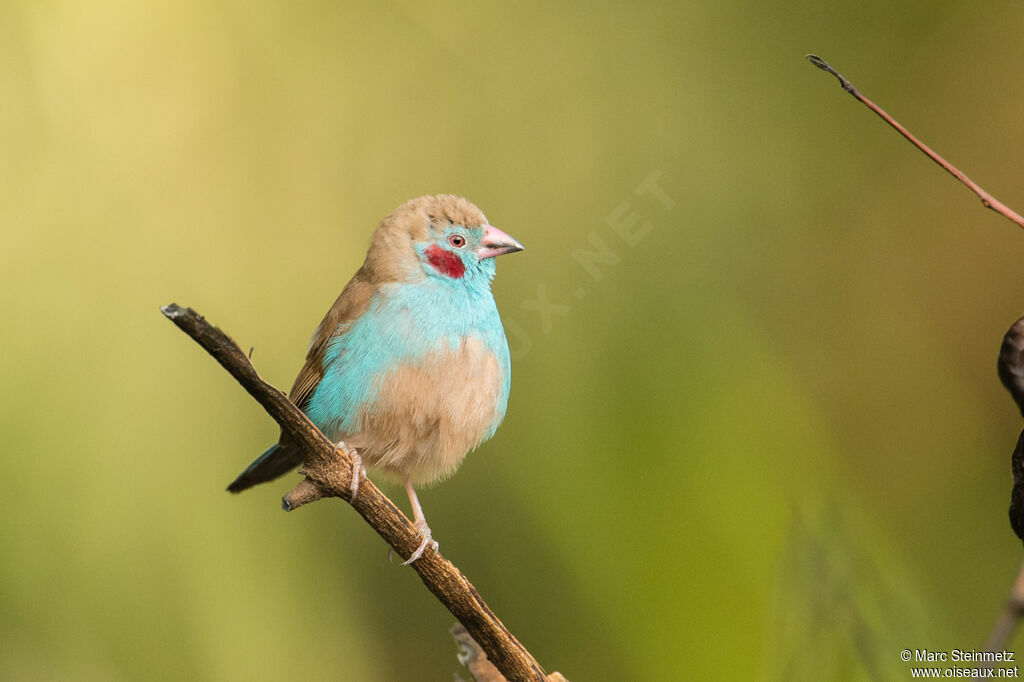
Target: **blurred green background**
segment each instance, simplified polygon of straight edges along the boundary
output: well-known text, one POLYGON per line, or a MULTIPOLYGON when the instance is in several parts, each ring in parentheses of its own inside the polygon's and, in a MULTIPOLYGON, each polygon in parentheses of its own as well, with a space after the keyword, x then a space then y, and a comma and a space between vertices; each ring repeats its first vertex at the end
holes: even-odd
POLYGON ((194 307, 249 349, 259 372, 282 389, 290 386, 315 325, 361 260, 371 229, 401 201, 427 192, 463 193, 529 250, 501 261, 494 289, 515 353, 510 411, 496 438, 469 457, 457 476, 420 496, 444 554, 462 568, 504 621, 544 664, 573 680, 786 679, 905 679, 901 648, 980 648, 1002 606, 1022 555, 1007 522, 1009 459, 1021 418, 996 379, 994 364, 1002 333, 1024 308, 1024 238, 802 59, 814 50, 996 196, 1021 210, 1022 3, 911 2, 571 4, 423 3, 77 2, 34 0, 0 4, 0 268, 4 503, 0 507, 0 678, 15 680, 449 680, 459 668, 448 629, 454 621, 345 504, 330 500, 284 515, 278 501, 297 476, 234 497, 222 488, 278 434, 275 425, 223 370, 158 312, 169 301, 194 307), (624 241, 608 221, 635 211, 639 238, 624 241), (572 252, 598 244, 614 254, 588 270, 572 252), (653 177, 669 201, 635 190, 653 177), (560 307, 539 314, 541 296, 560 307))

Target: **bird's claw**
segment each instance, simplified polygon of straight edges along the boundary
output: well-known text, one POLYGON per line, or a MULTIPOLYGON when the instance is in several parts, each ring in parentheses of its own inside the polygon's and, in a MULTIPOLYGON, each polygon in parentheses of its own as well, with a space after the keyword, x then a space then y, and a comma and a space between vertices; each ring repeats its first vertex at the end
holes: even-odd
POLYGON ((343 441, 339 441, 336 445, 337 448, 349 456, 352 460, 352 470, 350 486, 350 504, 355 502, 357 498, 360 486, 360 482, 361 476, 366 476, 366 471, 361 458, 356 449, 348 445, 343 441))
POLYGON ((422 557, 428 546, 431 546, 434 552, 438 551, 439 545, 437 541, 433 540, 430 528, 425 523, 421 524, 417 524, 419 534, 422 539, 420 544, 417 548, 402 565, 404 566, 409 565, 422 557))

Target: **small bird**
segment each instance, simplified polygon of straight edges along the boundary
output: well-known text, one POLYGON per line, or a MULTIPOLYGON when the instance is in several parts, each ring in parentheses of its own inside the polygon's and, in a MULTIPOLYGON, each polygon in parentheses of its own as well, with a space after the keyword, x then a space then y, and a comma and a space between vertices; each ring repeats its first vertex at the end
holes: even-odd
MULTIPOLYGON (((452 475, 468 452, 492 436, 505 416, 510 387, 510 357, 503 326, 489 285, 495 274, 495 257, 525 249, 518 241, 491 224, 476 205, 455 195, 430 195, 405 202, 384 219, 374 232, 364 263, 344 288, 314 333, 303 365, 288 396, 318 428, 357 462, 353 477, 353 497, 358 491, 359 470, 364 462, 390 480, 404 482, 422 542, 406 564, 418 559, 430 543, 437 549, 414 488, 452 475)), ((278 443, 270 447, 227 487, 236 493, 280 476, 302 463, 303 451, 282 432, 278 443)))

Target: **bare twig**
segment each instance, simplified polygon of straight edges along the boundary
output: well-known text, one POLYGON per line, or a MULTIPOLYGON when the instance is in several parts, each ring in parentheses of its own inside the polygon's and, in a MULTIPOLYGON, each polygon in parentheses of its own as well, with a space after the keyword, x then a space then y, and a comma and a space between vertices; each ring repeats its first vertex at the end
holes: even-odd
MULTIPOLYGON (((945 170, 956 178, 978 196, 984 205, 1024 228, 1024 218, 988 193, 940 155, 923 143, 880 107, 861 93, 829 64, 817 55, 809 54, 805 57, 814 65, 836 77, 842 88, 867 107, 945 170)), ((998 368, 1000 378, 1024 416, 1024 318, 1020 318, 1006 333, 1000 353, 998 368)), ((1006 607, 996 623, 986 645, 988 651, 996 652, 1004 649, 1024 615, 1024 566, 1023 564, 1011 590, 1006 607)), ((1011 460, 1014 482, 1009 513, 1011 525, 1018 537, 1024 540, 1024 432, 1022 432, 1011 460)))
MULTIPOLYGON (((301 445, 307 454, 302 470, 306 478, 284 497, 282 505, 286 512, 323 497, 350 498, 352 459, 331 443, 304 414, 289 401, 286 395, 260 378, 246 356, 233 340, 194 311, 172 304, 161 308, 165 315, 206 350, 257 400, 293 441, 301 445)), ((437 552, 429 550, 411 565, 428 589, 457 618, 494 664, 508 680, 550 682, 556 678, 548 675, 528 651, 502 623, 463 574, 437 552)), ((415 527, 387 497, 368 479, 360 484, 357 500, 350 504, 382 538, 403 558, 408 558, 418 546, 421 540, 415 527)))
POLYGON ((809 53, 806 58, 817 67, 835 76, 839 81, 842 88, 871 110, 944 169, 956 178, 978 196, 984 205, 1024 228, 1024 218, 985 191, 962 172, 929 147, 919 140, 885 111, 859 92, 855 87, 822 58, 809 53))
POLYGON ((1021 568, 1013 585, 1003 613, 999 618, 986 643, 986 650, 993 652, 1003 651, 1006 647, 1024 614, 1024 563, 1021 568))
MULTIPOLYGON (((985 645, 985 651, 999 654, 1005 651, 1024 614, 1024 565, 1023 563, 1013 584, 1003 612, 999 617, 985 645)), ((988 670, 995 667, 995 661, 986 661, 979 664, 980 670, 988 670)), ((984 673, 978 673, 973 679, 978 680, 985 678, 984 673)))

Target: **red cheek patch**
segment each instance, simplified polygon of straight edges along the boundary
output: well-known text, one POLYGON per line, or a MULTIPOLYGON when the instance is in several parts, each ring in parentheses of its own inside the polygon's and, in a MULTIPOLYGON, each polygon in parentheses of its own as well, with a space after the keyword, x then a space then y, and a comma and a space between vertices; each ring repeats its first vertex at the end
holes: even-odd
POLYGON ((462 278, 465 273, 465 266, 461 259, 456 254, 442 248, 436 244, 432 244, 425 252, 428 262, 440 273, 453 278, 462 278))

